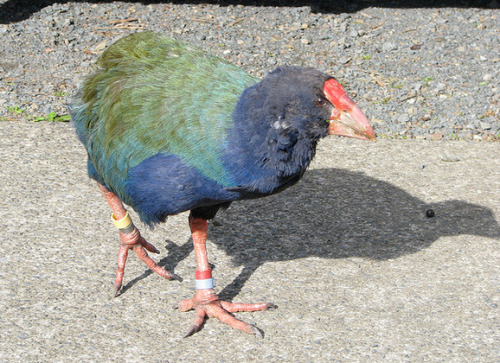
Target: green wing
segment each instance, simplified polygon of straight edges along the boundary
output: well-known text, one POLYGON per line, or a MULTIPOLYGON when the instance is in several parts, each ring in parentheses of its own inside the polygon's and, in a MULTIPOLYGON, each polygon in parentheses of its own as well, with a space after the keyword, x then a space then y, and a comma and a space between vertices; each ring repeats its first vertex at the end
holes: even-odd
POLYGON ((256 83, 258 79, 249 75, 239 68, 219 58, 207 54, 200 50, 151 32, 142 32, 120 39, 106 50, 97 63, 99 70, 88 78, 84 85, 80 104, 75 105, 73 118, 81 138, 86 144, 90 159, 98 173, 109 186, 117 191, 122 188, 129 169, 159 152, 178 155, 185 163, 198 169, 201 173, 225 186, 231 185, 231 178, 220 162, 220 148, 224 145, 226 132, 232 125, 232 110, 244 89, 256 83))

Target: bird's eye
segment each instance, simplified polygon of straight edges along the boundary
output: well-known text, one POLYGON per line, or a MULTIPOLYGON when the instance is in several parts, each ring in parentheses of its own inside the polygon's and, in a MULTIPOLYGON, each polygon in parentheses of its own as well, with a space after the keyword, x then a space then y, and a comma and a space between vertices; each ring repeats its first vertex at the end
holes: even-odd
POLYGON ((319 106, 325 106, 327 102, 326 101, 324 98, 319 97, 316 101, 316 104, 319 106))

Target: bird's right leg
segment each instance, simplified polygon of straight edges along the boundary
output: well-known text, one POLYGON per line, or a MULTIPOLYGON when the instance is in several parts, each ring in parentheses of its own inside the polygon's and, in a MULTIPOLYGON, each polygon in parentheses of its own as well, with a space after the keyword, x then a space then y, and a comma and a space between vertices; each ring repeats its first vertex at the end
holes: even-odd
POLYGON ((214 286, 211 272, 211 268, 208 259, 206 245, 208 226, 207 220, 200 218, 195 218, 191 212, 189 219, 197 265, 196 278, 196 285, 197 289, 194 297, 191 299, 184 300, 173 307, 183 311, 188 311, 194 309, 196 314, 194 323, 183 337, 187 337, 199 331, 206 317, 213 317, 235 328, 243 331, 247 333, 263 337, 263 332, 254 325, 245 322, 234 317, 232 313, 243 311, 251 312, 256 311, 260 311, 277 308, 277 306, 271 303, 254 303, 250 304, 236 303, 220 300, 214 290, 214 286))
POLYGON ((149 256, 147 252, 159 253, 159 251, 142 237, 139 231, 134 225, 128 213, 120 199, 99 182, 98 185, 103 195, 113 212, 112 217, 113 222, 120 232, 121 243, 118 255, 118 264, 115 283, 115 298, 118 294, 122 286, 125 266, 129 250, 133 250, 142 261, 152 270, 161 276, 169 280, 175 279, 180 280, 178 276, 169 272, 156 264, 149 256))

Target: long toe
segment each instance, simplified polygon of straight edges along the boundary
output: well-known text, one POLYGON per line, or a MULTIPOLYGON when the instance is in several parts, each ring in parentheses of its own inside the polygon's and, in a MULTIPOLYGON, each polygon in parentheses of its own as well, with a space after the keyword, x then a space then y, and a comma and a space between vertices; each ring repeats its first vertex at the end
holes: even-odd
POLYGON ((271 303, 244 304, 227 302, 228 301, 219 300, 213 290, 198 290, 194 298, 184 300, 173 306, 182 311, 186 311, 194 309, 196 313, 195 321, 184 336, 187 337, 195 333, 200 330, 203 323, 206 318, 215 318, 228 325, 234 328, 256 336, 261 338, 264 337, 264 332, 254 325, 245 322, 236 318, 231 313, 245 311, 260 311, 277 308, 277 306, 271 303))
POLYGON ((150 244, 142 237, 136 228, 133 233, 127 234, 120 233, 121 239, 121 244, 118 256, 118 263, 115 284, 115 297, 119 295, 120 290, 123 283, 124 272, 129 250, 133 250, 139 258, 141 260, 154 272, 166 279, 182 281, 182 278, 177 275, 166 270, 160 266, 149 256, 147 251, 155 253, 159 251, 154 246, 150 244))
POLYGON ((225 301, 220 301, 222 307, 227 311, 231 313, 238 312, 245 312, 262 311, 271 309, 275 309, 278 307, 271 303, 256 303, 252 304, 234 303, 229 302, 225 301))
POLYGON ((203 324, 206 316, 206 312, 205 309, 201 308, 197 308, 196 311, 196 315, 193 324, 188 330, 184 336, 184 338, 188 337, 192 335, 201 329, 201 327, 203 324))
POLYGON ((255 335, 255 326, 254 326, 236 318, 221 307, 217 305, 215 306, 208 307, 208 313, 207 311, 209 317, 214 317, 218 319, 222 322, 229 325, 234 328, 245 332, 249 334, 255 335))
POLYGON ((148 242, 141 236, 140 238, 140 242, 143 247, 150 252, 154 253, 159 254, 160 252, 155 246, 148 242))

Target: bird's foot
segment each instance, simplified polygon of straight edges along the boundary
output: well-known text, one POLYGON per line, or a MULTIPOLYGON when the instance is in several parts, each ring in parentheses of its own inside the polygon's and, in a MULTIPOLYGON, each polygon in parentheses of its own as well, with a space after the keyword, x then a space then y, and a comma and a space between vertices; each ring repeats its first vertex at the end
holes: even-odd
POLYGON ((262 338, 265 332, 255 326, 242 321, 234 317, 231 313, 246 311, 260 311, 277 308, 277 306, 271 303, 263 303, 249 304, 233 303, 221 300, 218 297, 212 289, 201 289, 196 292, 195 296, 191 299, 184 300, 174 306, 181 311, 195 310, 195 319, 193 324, 183 337, 188 337, 200 330, 200 329, 206 317, 213 317, 235 328, 262 338))
POLYGON ((150 269, 166 279, 171 280, 175 279, 176 280, 183 281, 180 277, 173 273, 172 273, 157 265, 155 261, 148 255, 147 251, 154 253, 159 253, 159 251, 151 244, 144 239, 136 227, 132 232, 125 234, 120 232, 121 244, 118 256, 118 264, 115 283, 115 297, 118 296, 122 286, 125 266, 129 250, 133 250, 137 255, 150 269))

